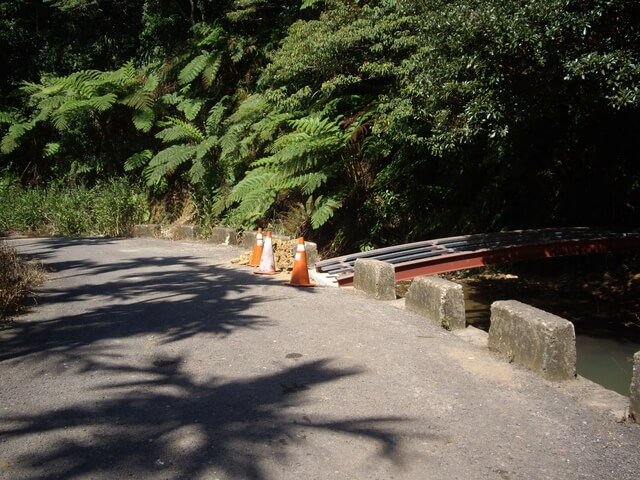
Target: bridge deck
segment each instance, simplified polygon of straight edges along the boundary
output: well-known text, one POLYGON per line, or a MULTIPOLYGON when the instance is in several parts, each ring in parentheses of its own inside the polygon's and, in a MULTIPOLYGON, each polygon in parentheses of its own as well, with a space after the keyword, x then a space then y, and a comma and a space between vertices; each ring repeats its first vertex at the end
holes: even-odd
POLYGON ((640 231, 635 230, 621 231, 584 228, 525 230, 468 235, 430 240, 377 249, 333 258, 316 263, 316 270, 336 277, 341 287, 353 284, 353 274, 355 261, 360 258, 367 258, 385 261, 394 265, 397 280, 406 280, 422 275, 431 275, 491 265, 539 258, 600 253, 611 251, 640 249, 640 231))

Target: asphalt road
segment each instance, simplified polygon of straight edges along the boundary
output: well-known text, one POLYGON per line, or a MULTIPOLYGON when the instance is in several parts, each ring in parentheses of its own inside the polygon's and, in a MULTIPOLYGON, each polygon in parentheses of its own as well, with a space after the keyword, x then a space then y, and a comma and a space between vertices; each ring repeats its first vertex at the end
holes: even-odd
POLYGON ((240 253, 236 249, 205 244, 136 239, 54 239, 11 240, 21 252, 42 260, 52 272, 27 313, 0 332, 0 478, 5 479, 311 479, 640 479, 640 425, 620 421, 626 399, 583 380, 553 384, 386 302, 376 302, 355 291, 323 288, 296 289, 227 262, 240 253))

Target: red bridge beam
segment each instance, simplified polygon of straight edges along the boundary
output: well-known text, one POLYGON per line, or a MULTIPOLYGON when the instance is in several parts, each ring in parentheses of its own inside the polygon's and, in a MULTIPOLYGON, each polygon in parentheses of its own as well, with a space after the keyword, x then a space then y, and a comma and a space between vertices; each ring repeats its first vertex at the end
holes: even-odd
MULTIPOLYGON (((425 275, 432 275, 499 264, 509 263, 527 260, 566 256, 585 255, 627 250, 640 249, 640 237, 634 236, 632 237, 575 240, 568 240, 532 245, 514 246, 492 249, 485 249, 467 252, 453 253, 432 258, 428 258, 394 265, 395 269, 396 280, 406 280, 425 275)), ((353 272, 336 278, 340 286, 353 286, 353 272)))

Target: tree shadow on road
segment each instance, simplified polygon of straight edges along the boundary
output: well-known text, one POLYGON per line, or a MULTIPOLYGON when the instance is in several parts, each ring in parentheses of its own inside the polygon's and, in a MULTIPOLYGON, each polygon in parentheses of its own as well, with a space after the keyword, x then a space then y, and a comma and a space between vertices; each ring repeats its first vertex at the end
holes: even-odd
POLYGON ((341 458, 341 437, 347 435, 375 445, 373 456, 380 462, 380 457, 402 469, 403 460, 398 429, 407 419, 391 417, 335 419, 314 414, 312 392, 325 384, 358 374, 357 370, 334 369, 325 361, 316 361, 285 369, 275 374, 224 382, 218 379, 199 382, 180 369, 183 358, 175 357, 157 365, 134 367, 116 367, 111 373, 124 380, 103 385, 106 400, 79 402, 67 407, 30 415, 5 418, 0 431, 0 438, 6 447, 9 440, 27 442, 35 448, 13 459, 17 468, 16 477, 46 480, 62 478, 215 478, 218 474, 227 478, 250 479, 279 478, 272 472, 286 469, 292 456, 298 460, 311 456, 311 465, 323 465, 324 459, 312 459, 314 455, 323 455, 315 449, 327 439, 318 439, 317 435, 333 434, 335 458, 341 458))
MULTIPOLYGON (((198 335, 226 336, 239 329, 260 329, 271 325, 270 321, 249 310, 252 306, 269 301, 278 301, 277 297, 266 298, 250 292, 252 285, 264 284, 265 280, 241 270, 208 264, 200 258, 184 255, 175 255, 162 258, 138 256, 111 263, 97 260, 81 259, 59 262, 51 258, 47 259, 47 266, 55 265, 57 271, 54 281, 45 284, 39 293, 36 320, 21 319, 5 330, 0 338, 0 361, 29 355, 55 351, 58 355, 66 353, 73 354, 78 348, 94 345, 96 349, 107 340, 116 340, 142 335, 153 336, 165 344, 198 335)), ((54 248, 68 248, 86 244, 81 241, 61 240, 62 243, 52 242, 54 248)), ((37 254, 42 257, 48 257, 46 249, 37 254)))
MULTIPOLYGON (((37 319, 21 321, 0 336, 0 366, 5 365, 4 373, 11 374, 18 364, 27 368, 38 387, 18 389, 36 395, 78 388, 65 398, 30 402, 31 411, 6 403, 17 399, 16 392, 4 395, 4 402, 12 407, 0 413, 1 462, 6 462, 13 478, 50 480, 60 478, 202 478, 275 479, 295 461, 309 457, 314 467, 337 461, 336 468, 350 468, 342 453, 346 436, 356 442, 365 442, 378 462, 380 457, 398 466, 404 462, 400 441, 410 437, 402 427, 408 419, 399 417, 336 416, 319 399, 323 394, 340 395, 326 385, 364 373, 356 368, 333 368, 328 360, 317 360, 262 375, 203 378, 204 372, 215 369, 215 361, 203 367, 193 366, 198 358, 187 349, 204 343, 176 343, 193 337, 232 341, 236 332, 271 328, 274 322, 256 313, 256 305, 289 300, 308 293, 285 287, 266 296, 260 294, 270 281, 239 269, 210 264, 188 254, 151 258, 138 255, 113 263, 82 258, 57 264, 59 278, 66 276, 70 283, 45 286, 37 319), (146 352, 118 349, 121 341, 130 349, 150 347, 146 352), (330 442, 326 451, 317 448, 330 442)), ((79 243, 69 241, 59 248, 72 248, 79 243)))

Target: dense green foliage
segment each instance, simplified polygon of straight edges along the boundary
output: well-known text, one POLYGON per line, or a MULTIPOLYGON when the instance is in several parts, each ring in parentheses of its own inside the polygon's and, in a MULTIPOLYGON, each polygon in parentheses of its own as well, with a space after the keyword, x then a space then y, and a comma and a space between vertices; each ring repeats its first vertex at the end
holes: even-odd
POLYGON ((24 184, 92 186, 95 182, 125 174, 135 183, 142 178, 151 197, 188 187, 203 222, 249 227, 269 224, 293 234, 309 233, 339 249, 361 248, 436 235, 515 228, 586 225, 634 226, 639 222, 640 170, 634 140, 640 116, 640 4, 628 1, 515 0, 303 1, 236 0, 218 1, 141 0, 123 3, 112 0, 36 1, 43 18, 35 27, 25 8, 28 2, 0 2, 4 18, 0 34, 9 47, 3 54, 12 74, 3 80, 0 127, 4 126, 0 162, 24 184), (19 50, 40 52, 26 63, 19 50), (79 40, 66 43, 60 35, 79 40))
POLYGON ((17 231, 42 235, 91 236, 101 235, 112 236, 130 235, 135 224, 145 221, 148 215, 147 204, 144 193, 141 189, 131 186, 127 179, 115 178, 108 181, 100 182, 90 188, 79 186, 72 188, 60 185, 44 188, 30 187, 26 188, 5 181, 0 184, 0 231, 17 231))

